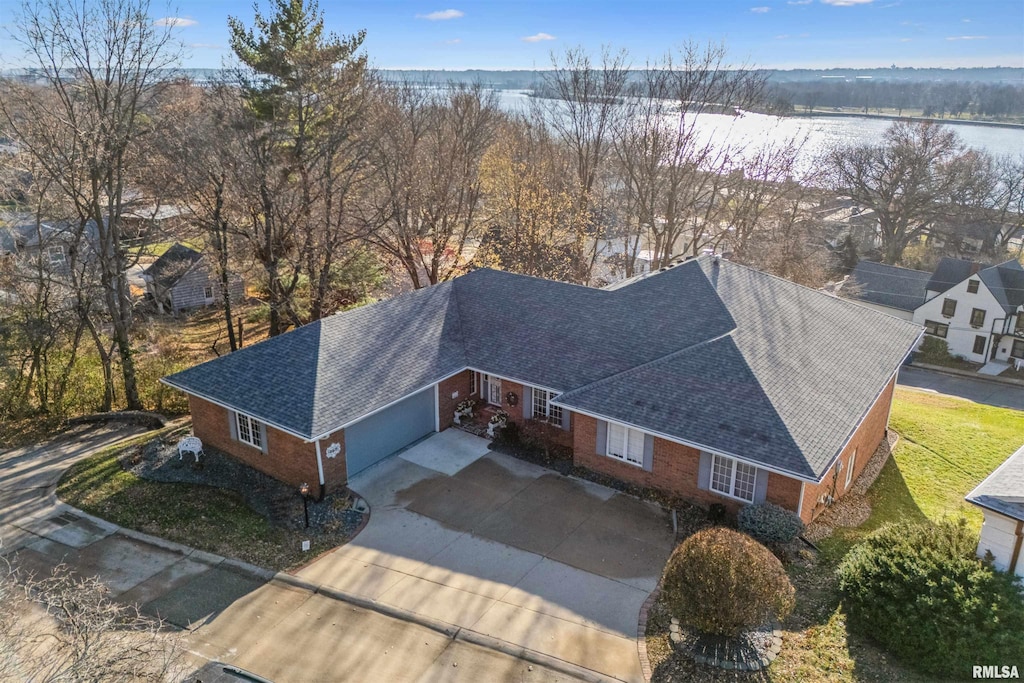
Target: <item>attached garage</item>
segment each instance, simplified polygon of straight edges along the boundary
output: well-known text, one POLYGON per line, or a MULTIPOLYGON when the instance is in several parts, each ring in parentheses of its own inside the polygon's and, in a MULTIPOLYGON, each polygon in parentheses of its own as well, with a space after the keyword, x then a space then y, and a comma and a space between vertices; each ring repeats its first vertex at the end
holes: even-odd
POLYGON ((345 446, 347 471, 349 478, 371 466, 402 448, 435 431, 436 422, 435 387, 429 387, 351 425, 345 429, 345 446))

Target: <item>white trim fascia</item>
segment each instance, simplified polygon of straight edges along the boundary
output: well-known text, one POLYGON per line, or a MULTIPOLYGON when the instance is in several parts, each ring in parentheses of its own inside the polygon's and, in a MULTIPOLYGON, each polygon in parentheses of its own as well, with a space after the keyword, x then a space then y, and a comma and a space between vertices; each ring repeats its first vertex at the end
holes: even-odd
POLYGON ((309 443, 315 440, 308 436, 300 434, 290 429, 268 420, 262 417, 227 404, 196 391, 186 389, 170 382, 165 378, 161 378, 159 381, 188 395, 194 396, 230 411, 241 412, 259 421, 280 431, 300 439, 305 443, 309 443))
POLYGON ((323 487, 325 484, 325 478, 321 454, 321 447, 320 440, 318 439, 314 441, 319 479, 319 484, 323 487))
POLYGON ((798 504, 797 515, 799 517, 802 519, 802 509, 804 497, 805 482, 801 481, 800 488, 798 504))
MULTIPOLYGON (((469 368, 464 367, 423 386, 418 388, 374 410, 361 415, 337 427, 333 428, 329 431, 311 438, 309 437, 303 437, 308 441, 323 438, 348 427, 364 419, 382 411, 398 403, 407 398, 430 388, 467 370, 469 368)), ((435 402, 435 413, 437 407, 435 402)))
POLYGON ((617 419, 578 409, 574 407, 562 405, 562 407, 573 412, 604 421, 612 421, 617 423, 659 438, 712 454, 734 459, 749 465, 804 482, 819 483, 819 480, 810 479, 792 472, 768 466, 758 462, 750 460, 734 454, 714 449, 704 445, 672 436, 617 419))

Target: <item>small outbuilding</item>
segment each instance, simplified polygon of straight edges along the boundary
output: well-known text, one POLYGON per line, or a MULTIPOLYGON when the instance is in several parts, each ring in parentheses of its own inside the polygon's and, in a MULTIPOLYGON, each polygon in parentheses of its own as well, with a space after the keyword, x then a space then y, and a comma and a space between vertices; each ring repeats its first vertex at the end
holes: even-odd
POLYGON ((966 496, 966 500, 982 508, 985 515, 977 552, 983 558, 988 551, 995 557, 995 565, 998 569, 1024 577, 1024 562, 1021 558, 1024 539, 1024 445, 966 496))
MULTIPOLYGON (((221 283, 211 272, 205 255, 180 243, 176 243, 144 271, 147 292, 155 303, 160 313, 169 312, 173 313, 212 304, 221 298, 221 283)), ((244 283, 238 275, 231 274, 229 278, 229 289, 232 301, 239 301, 244 294, 244 283)))

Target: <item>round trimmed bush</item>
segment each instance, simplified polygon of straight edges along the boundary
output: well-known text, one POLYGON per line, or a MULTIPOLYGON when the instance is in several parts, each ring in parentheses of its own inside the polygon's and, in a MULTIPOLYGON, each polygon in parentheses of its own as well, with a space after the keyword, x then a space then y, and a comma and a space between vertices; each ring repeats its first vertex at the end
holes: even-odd
POLYGON ((902 659, 928 673, 957 678, 971 678, 972 665, 1024 662, 1024 603, 1019 582, 1009 574, 995 570, 990 563, 976 558, 977 535, 967 528, 965 519, 957 523, 946 521, 939 524, 895 524, 882 527, 849 552, 836 571, 852 627, 873 638, 902 659))
POLYGON ((739 529, 748 534, 762 543, 787 543, 793 540, 803 532, 804 525, 801 519, 793 512, 772 503, 765 502, 746 506, 740 510, 737 520, 739 529))
POLYGON ((770 550, 747 535, 722 527, 715 527, 697 532, 680 544, 669 559, 663 583, 663 595, 670 609, 680 622, 701 632, 731 637, 775 619, 782 620, 792 611, 794 604, 794 590, 781 563, 770 550))

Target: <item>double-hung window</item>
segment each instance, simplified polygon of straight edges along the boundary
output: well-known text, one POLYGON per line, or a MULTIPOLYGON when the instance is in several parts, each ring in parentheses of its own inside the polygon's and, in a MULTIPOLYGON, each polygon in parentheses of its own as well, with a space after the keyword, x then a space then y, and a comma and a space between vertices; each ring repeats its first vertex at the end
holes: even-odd
POLYGON ((63 245, 55 245, 47 248, 47 252, 48 258, 51 264, 64 264, 66 261, 63 245))
POLYGON ((945 298, 943 302, 941 312, 944 317, 954 317, 957 305, 957 301, 949 298, 945 298))
POLYGON ((984 309, 978 309, 976 308, 972 310, 970 321, 971 326, 975 328, 980 328, 985 324, 986 312, 984 309))
POLYGON ((757 468, 751 465, 721 455, 713 455, 710 488, 715 491, 747 502, 752 502, 754 497, 757 468))
POLYGON ((643 432, 609 421, 607 433, 607 444, 606 455, 613 458, 624 461, 639 467, 643 467, 643 460, 645 436, 643 432))
POLYGON ((236 413, 236 421, 238 440, 257 448, 262 448, 262 436, 260 428, 260 424, 256 419, 242 413, 236 413))
POLYGON ((539 420, 546 421, 560 425, 562 424, 563 414, 561 406, 552 405, 551 401, 559 395, 557 393, 534 387, 532 390, 532 406, 533 418, 539 420))

